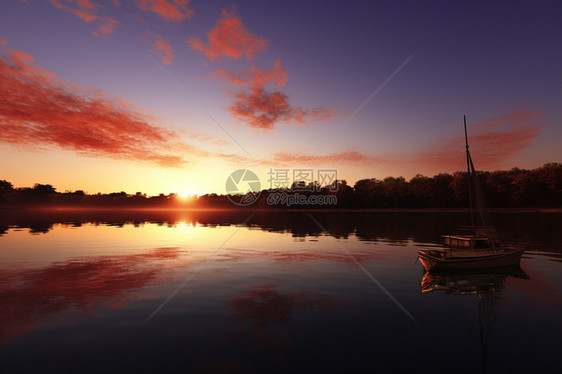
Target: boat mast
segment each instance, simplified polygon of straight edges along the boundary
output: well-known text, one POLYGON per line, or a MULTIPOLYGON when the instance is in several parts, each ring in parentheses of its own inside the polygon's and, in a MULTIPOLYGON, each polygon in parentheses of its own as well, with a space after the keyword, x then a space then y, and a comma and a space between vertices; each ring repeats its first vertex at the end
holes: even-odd
POLYGON ((467 133, 466 119, 466 115, 464 115, 464 124, 465 140, 466 150, 467 164, 468 178, 469 200, 470 206, 471 226, 474 233, 475 233, 474 212, 473 185, 473 166, 471 169, 471 163, 472 165, 469 149, 467 133))

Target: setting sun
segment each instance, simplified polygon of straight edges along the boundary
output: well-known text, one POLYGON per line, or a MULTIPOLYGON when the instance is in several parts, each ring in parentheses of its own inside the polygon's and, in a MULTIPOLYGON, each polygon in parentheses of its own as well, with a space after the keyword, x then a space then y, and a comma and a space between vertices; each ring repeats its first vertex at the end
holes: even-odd
POLYGON ((193 193, 185 192, 179 192, 181 193, 177 193, 177 196, 182 199, 187 199, 192 198, 194 194, 193 193))

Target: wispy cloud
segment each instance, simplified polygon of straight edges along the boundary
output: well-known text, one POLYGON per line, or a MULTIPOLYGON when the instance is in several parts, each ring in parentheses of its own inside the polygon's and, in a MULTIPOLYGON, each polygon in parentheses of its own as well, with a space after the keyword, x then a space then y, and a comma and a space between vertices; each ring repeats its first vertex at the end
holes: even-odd
POLYGON ((141 39, 142 40, 152 39, 152 43, 151 45, 150 52, 156 54, 160 61, 165 65, 172 65, 172 60, 175 56, 174 50, 171 46, 166 39, 165 39, 160 35, 155 35, 148 31, 141 39))
POLYGON ((172 21, 179 22, 192 17, 194 13, 192 9, 187 7, 191 0, 135 0, 138 7, 142 10, 151 12, 157 15, 165 21, 172 21))
POLYGON ((179 132, 186 134, 190 139, 194 139, 198 141, 206 142, 221 146, 227 145, 231 143, 219 137, 213 136, 202 132, 189 130, 187 129, 183 129, 179 132))
MULTIPOLYGON (((530 147, 532 143, 546 127, 540 124, 543 114, 521 111, 510 114, 489 119, 469 127, 469 138, 470 148, 478 167, 486 169, 492 169, 501 167, 503 162, 511 159, 519 152, 530 147)), ((443 170, 451 170, 456 167, 464 151, 464 136, 440 138, 435 143, 431 144, 427 151, 420 151, 411 158, 419 165, 431 165, 435 168, 439 168, 443 170)))
MULTIPOLYGON (((391 167, 402 171, 430 173, 447 172, 454 172, 462 163, 464 156, 464 135, 440 138, 426 145, 419 152, 374 155, 363 152, 356 148, 349 149, 345 151, 322 155, 312 155, 308 153, 278 152, 267 158, 255 160, 249 160, 242 156, 222 155, 222 157, 236 163, 256 163, 260 165, 274 167, 284 166, 325 165, 340 165, 385 168, 391 167)), ((469 127, 469 137, 470 147, 476 167, 481 170, 490 170, 500 168, 508 161, 512 159, 520 152, 530 147, 535 139, 541 135, 546 126, 541 124, 542 114, 523 111, 503 116, 495 117, 469 127)))
POLYGON ((279 152, 274 154, 273 161, 277 164, 311 164, 315 165, 328 163, 333 164, 335 163, 340 164, 366 164, 379 163, 387 161, 384 157, 380 157, 366 154, 354 149, 350 149, 343 152, 332 153, 325 155, 310 155, 306 153, 301 153, 279 152))
POLYGON ((112 99, 104 92, 88 90, 61 80, 53 73, 32 65, 33 58, 22 51, 9 51, 8 56, 0 56, 0 142, 29 147, 56 146, 88 156, 99 156, 145 162, 170 167, 179 167, 186 163, 184 155, 205 155, 203 151, 183 142, 177 132, 150 123, 155 121, 133 105, 121 99, 112 99))
POLYGON ((100 5, 88 0, 75 0, 76 5, 80 8, 74 8, 60 2, 60 0, 46 0, 51 4, 57 8, 67 11, 74 14, 86 23, 95 23, 98 28, 91 33, 99 37, 107 37, 114 33, 120 24, 121 23, 112 18, 100 15, 94 13, 100 5))
POLYGON ((8 41, 5 39, 1 37, 0 38, 0 45, 8 45, 8 41))
POLYGON ((187 43, 192 49, 201 51, 211 60, 219 60, 224 57, 237 59, 243 56, 249 60, 254 59, 258 53, 263 52, 267 49, 268 41, 247 30, 242 22, 240 17, 234 10, 230 11, 223 9, 221 17, 217 21, 213 29, 207 33, 208 41, 206 44, 200 37, 195 36, 190 38, 187 43))
POLYGON ((74 1, 79 7, 87 9, 91 9, 93 10, 98 8, 99 6, 99 5, 90 0, 76 0, 74 1))

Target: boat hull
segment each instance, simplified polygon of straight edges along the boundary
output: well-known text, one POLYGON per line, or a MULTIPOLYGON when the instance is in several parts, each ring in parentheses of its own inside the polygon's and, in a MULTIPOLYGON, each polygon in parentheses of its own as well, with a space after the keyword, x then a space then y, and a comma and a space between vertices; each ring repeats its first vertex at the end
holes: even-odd
POLYGON ((419 257, 420 261, 426 270, 430 271, 460 269, 470 269, 491 268, 495 268, 519 264, 524 249, 506 249, 503 253, 489 256, 470 257, 460 258, 441 258, 431 255, 428 250, 421 249, 419 252, 419 257))

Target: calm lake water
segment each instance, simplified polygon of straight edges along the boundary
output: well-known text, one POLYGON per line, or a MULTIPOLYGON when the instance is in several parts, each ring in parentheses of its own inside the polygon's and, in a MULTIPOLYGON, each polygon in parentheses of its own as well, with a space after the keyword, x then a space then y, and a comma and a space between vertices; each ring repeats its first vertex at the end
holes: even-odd
POLYGON ((562 213, 498 213, 490 215, 503 242, 528 246, 520 268, 472 274, 425 274, 417 258, 417 246, 439 243, 441 235, 468 221, 466 213, 316 212, 200 212, 178 211, 17 212, 3 211, 0 220, 0 369, 4 373, 31 372, 115 372, 156 373, 161 372, 204 373, 419 372, 498 373, 559 372, 561 368, 562 312, 562 213))

